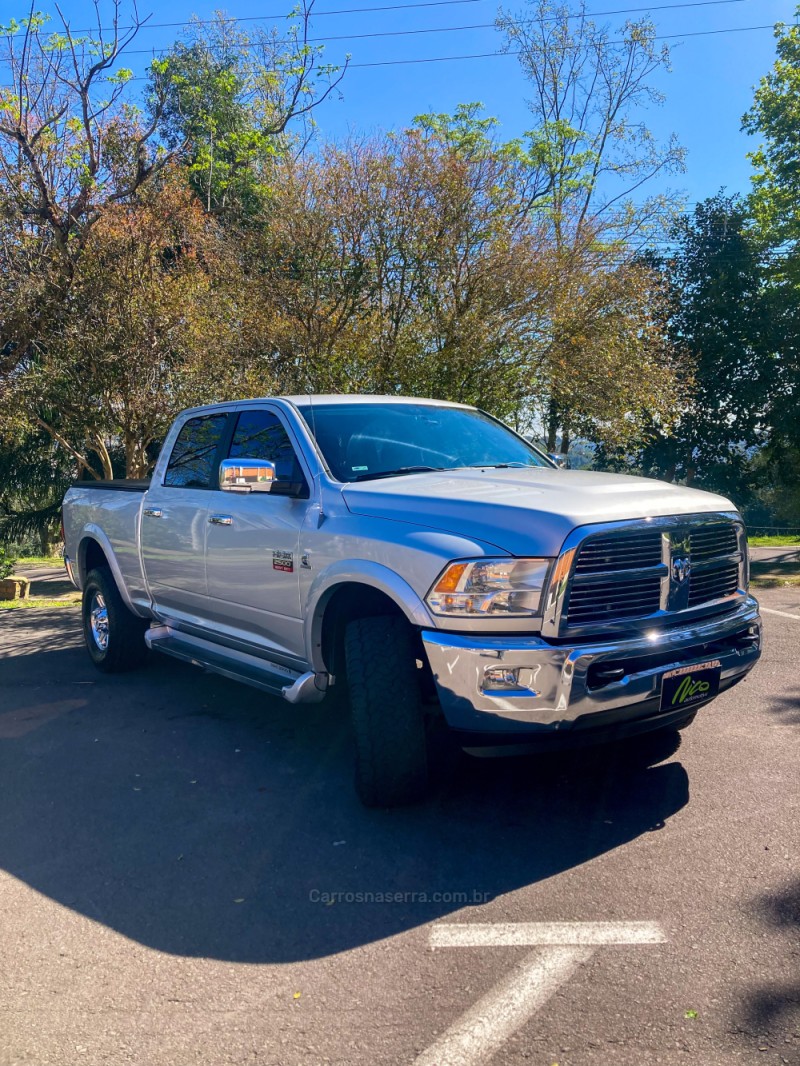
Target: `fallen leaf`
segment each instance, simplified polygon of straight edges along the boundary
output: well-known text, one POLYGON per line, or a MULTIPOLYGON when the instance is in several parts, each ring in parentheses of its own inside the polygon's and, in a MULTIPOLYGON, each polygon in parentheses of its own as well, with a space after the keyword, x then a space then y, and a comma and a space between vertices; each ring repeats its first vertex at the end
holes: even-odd
POLYGON ((685 1011, 684 1017, 687 1019, 696 1019, 698 1016, 698 1011, 690 1009, 685 1011))
POLYGON ((301 996, 301 992, 298 991, 293 994, 293 999, 297 1000, 302 997, 301 996))

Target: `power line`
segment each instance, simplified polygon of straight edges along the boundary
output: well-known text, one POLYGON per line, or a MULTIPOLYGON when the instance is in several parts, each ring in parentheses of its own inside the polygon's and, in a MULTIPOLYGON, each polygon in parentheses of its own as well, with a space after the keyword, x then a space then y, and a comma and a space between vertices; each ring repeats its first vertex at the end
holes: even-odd
MULTIPOLYGON (((514 56, 523 54, 521 50, 509 50, 447 56, 426 57, 354 63, 348 63, 348 69, 382 67, 400 65, 415 65, 514 56)), ((755 26, 718 28, 718 29, 654 35, 652 40, 680 40, 690 37, 699 37, 735 33, 774 30, 774 23, 755 26)), ((133 54, 160 54, 170 49, 142 50, 136 53, 125 51, 122 55, 133 54)), ((461 26, 451 28, 466 30, 480 27, 461 26)), ((129 81, 142 81, 147 79, 142 77, 134 77, 129 81)), ((388 36, 393 34, 377 34, 360 36, 388 36)), ((407 32, 426 32, 424 31, 397 31, 398 33, 407 32)), ((315 40, 327 40, 336 38, 319 38, 315 40)), ((625 43, 621 41, 613 41, 612 44, 625 43)), ((0 62, 9 62, 8 58, 4 58, 0 62)), ((493 28, 494 24, 488 24, 488 28, 493 28)), ((712 2, 722 2, 722 0, 712 0, 712 2)), ((0 86, 7 89, 12 86, 0 86)))
MULTIPOLYGON (((354 63, 349 63, 349 69, 379 67, 398 65, 410 65, 480 59, 507 56, 517 56, 523 53, 518 50, 512 51, 496 52, 463 55, 405 59, 354 63)), ((654 36, 653 40, 666 40, 715 35, 729 33, 774 29, 773 24, 756 26, 724 28, 720 29, 654 36)))
MULTIPOLYGON (((426 8, 479 3, 486 0, 415 0, 417 2, 324 11, 315 10, 308 12, 313 18, 343 15, 426 8)), ((591 18, 669 10, 746 3, 752 0, 684 0, 684 2, 586 13, 586 17, 591 18)), ((220 19, 193 20, 189 22, 176 22, 154 23, 145 21, 137 29, 185 28, 205 25, 284 20, 292 18, 293 14, 281 13, 258 16, 227 17, 220 19)), ((114 33, 116 28, 112 26, 70 30, 72 34, 114 33)), ((138 27, 130 25, 116 27, 117 31, 125 32, 138 27)), ((541 20, 545 22, 556 22, 562 20, 559 15, 541 20)), ((585 18, 580 14, 567 14, 567 19, 580 19, 585 18)), ((11 35, 11 37, 24 36, 24 31, 11 35)))
MULTIPOLYGON (((497 28, 496 22, 488 23, 438 27, 429 27, 406 30, 379 31, 304 38, 305 43, 313 44, 366 39, 426 35, 441 33, 462 32, 497 28)), ((169 52, 171 48, 159 49, 126 49, 124 55, 153 54, 161 55, 169 52)), ((669 6, 682 7, 701 6, 706 3, 719 3, 742 2, 744 0, 701 0, 697 3, 676 5, 669 6)), ((291 44, 293 39, 285 39, 274 42, 280 44, 291 44)), ((734 32, 722 30, 718 31, 700 31, 703 32, 734 32)), ((463 2, 480 2, 480 0, 463 0, 463 2)), ((629 11, 646 10, 644 9, 629 9, 629 11)), ((597 14, 613 14, 611 12, 597 14)), ((688 33, 678 36, 688 36, 688 33)), ((662 37, 655 39, 666 39, 662 37)))

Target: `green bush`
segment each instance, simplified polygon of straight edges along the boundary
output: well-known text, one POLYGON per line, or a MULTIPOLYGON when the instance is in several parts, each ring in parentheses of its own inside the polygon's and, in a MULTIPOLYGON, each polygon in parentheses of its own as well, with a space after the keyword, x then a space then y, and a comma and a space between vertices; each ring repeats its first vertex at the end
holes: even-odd
POLYGON ((0 545, 0 580, 9 576, 13 571, 17 561, 16 559, 7 549, 0 545))

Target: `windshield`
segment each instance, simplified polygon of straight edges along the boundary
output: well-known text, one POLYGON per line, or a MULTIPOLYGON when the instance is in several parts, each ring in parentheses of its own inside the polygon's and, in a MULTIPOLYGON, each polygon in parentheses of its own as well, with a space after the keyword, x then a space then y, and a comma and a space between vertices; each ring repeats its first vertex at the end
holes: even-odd
POLYGON ((302 404, 298 406, 334 477, 339 481, 348 482, 432 470, 487 466, 542 467, 551 465, 542 454, 492 417, 473 409, 389 401, 372 403, 302 404))

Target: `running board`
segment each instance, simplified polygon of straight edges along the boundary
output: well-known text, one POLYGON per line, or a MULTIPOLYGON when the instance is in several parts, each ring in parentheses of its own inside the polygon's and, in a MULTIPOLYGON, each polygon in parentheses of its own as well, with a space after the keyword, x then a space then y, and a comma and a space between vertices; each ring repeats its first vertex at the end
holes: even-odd
POLYGON ((316 675, 313 671, 302 673, 274 662, 233 649, 224 648, 213 642, 171 628, 165 625, 151 627, 145 634, 145 642, 149 648, 234 680, 253 686, 274 695, 279 695, 291 703, 314 703, 323 700, 327 685, 327 675, 316 675))

